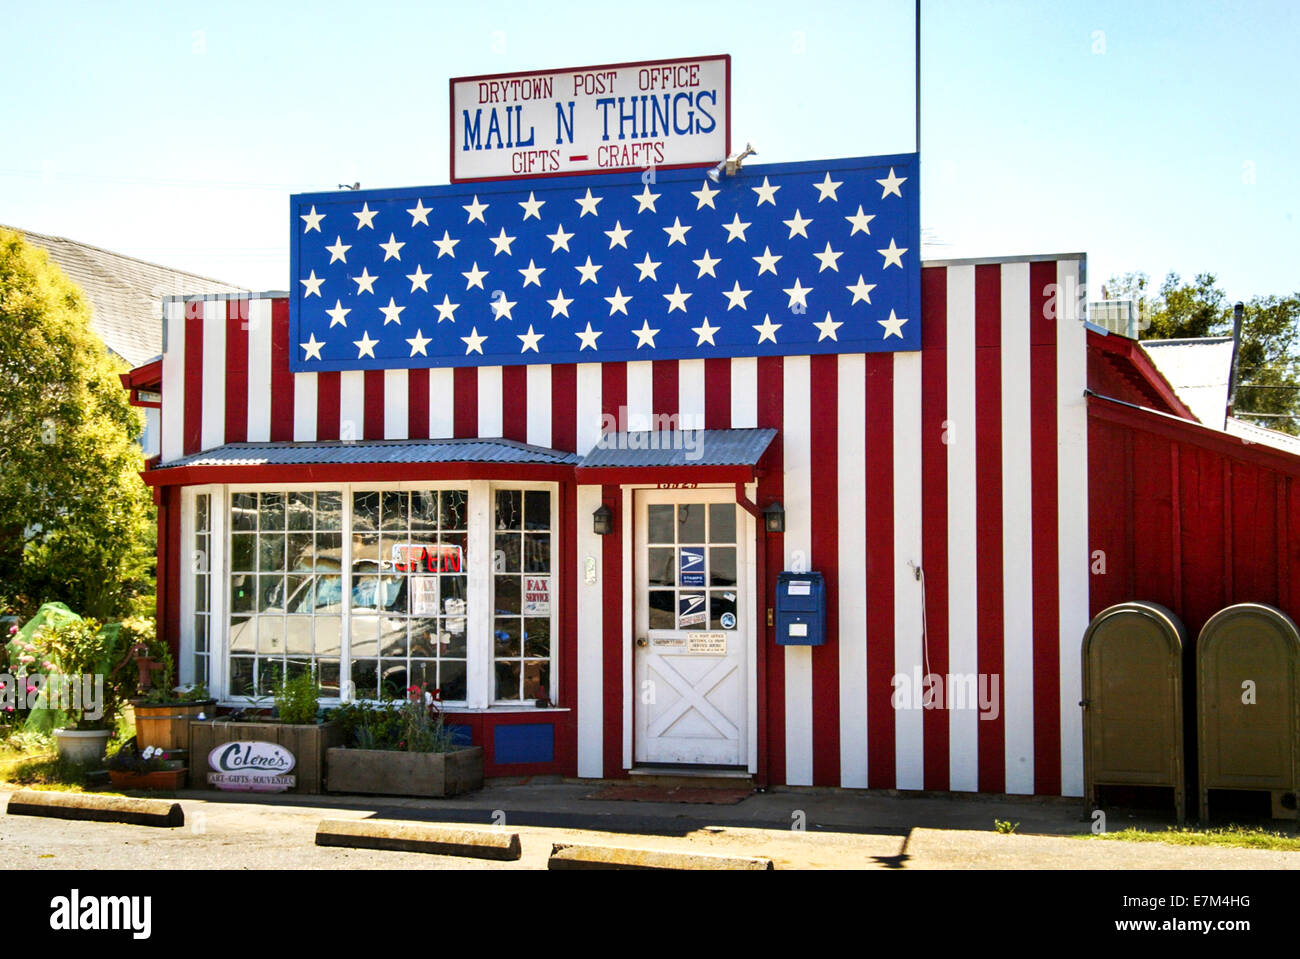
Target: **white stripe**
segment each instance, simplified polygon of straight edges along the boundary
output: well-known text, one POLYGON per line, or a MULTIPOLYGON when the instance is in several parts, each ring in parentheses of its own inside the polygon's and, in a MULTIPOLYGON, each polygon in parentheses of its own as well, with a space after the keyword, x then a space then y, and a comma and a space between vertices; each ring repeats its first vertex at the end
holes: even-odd
POLYGON ((408 371, 404 369, 384 370, 384 439, 404 439, 408 437, 409 426, 408 415, 409 402, 408 381, 408 371))
POLYGON ((633 548, 633 523, 634 495, 631 487, 623 486, 622 491, 622 611, 623 688, 626 692, 623 696, 623 727, 622 758, 623 768, 631 768, 633 760, 634 698, 633 693, 634 681, 632 645, 634 578, 633 548))
POLYGON ((1032 513, 1031 428, 1029 278, 1029 263, 1009 263, 1001 266, 1001 401, 1003 514, 1002 545, 1004 635, 1003 646, 1003 702, 1006 790, 1008 794, 1032 794, 1034 783, 1032 513))
POLYGON ((483 366, 478 369, 477 383, 478 411, 478 437, 502 437, 502 368, 498 366, 483 366))
MULTIPOLYGON (((810 570, 816 568, 811 549, 812 504, 811 495, 810 359, 806 356, 786 357, 784 364, 784 399, 783 422, 784 489, 786 520, 784 568, 788 570, 810 570)), ((813 735, 811 646, 786 646, 785 652, 785 690, 786 784, 791 785, 811 785, 813 780, 813 735)))
POLYGON ((620 428, 630 431, 644 431, 652 428, 653 402, 653 365, 651 361, 627 362, 626 370, 627 418, 620 428))
POLYGON ((1083 796, 1082 716, 1078 703, 1082 697, 1080 645, 1089 620, 1090 559, 1088 544, 1088 465, 1086 388, 1087 342, 1078 302, 1080 262, 1071 260, 1058 262, 1057 441, 1058 456, 1059 656, 1061 750, 1061 793, 1067 796, 1083 796))
POLYGON ((679 428, 684 430, 703 429, 705 422, 705 361, 701 359, 681 360, 678 364, 679 395, 678 400, 679 428))
POLYGON ((758 363, 757 358, 749 358, 734 358, 731 362, 731 405, 730 424, 731 428, 757 428, 757 401, 758 363))
POLYGON ((345 371, 340 374, 339 439, 346 442, 364 439, 364 409, 365 375, 364 371, 345 371))
POLYGON ((429 437, 434 438, 452 438, 454 434, 454 368, 435 368, 430 370, 429 381, 429 437))
POLYGON ((298 373, 293 375, 294 397, 294 417, 293 438, 295 442, 311 442, 316 440, 318 404, 318 373, 298 373))
POLYGON ((224 298, 204 301, 202 378, 201 447, 205 450, 214 448, 225 443, 226 338, 227 317, 227 302, 224 298))
MULTIPOLYGON (((946 432, 948 517, 947 530, 948 564, 948 663, 950 676, 975 676, 978 670, 977 623, 978 619, 976 507, 975 326, 975 270, 973 266, 947 267, 947 330, 946 361, 947 371, 946 432)), ((949 788, 954 791, 978 791, 978 711, 974 702, 963 709, 949 709, 949 788)))
MULTIPOLYGON (((894 353, 893 372, 893 497, 894 652, 895 674, 912 677, 918 669, 924 674, 922 591, 911 564, 922 565, 922 517, 921 488, 922 476, 921 357, 920 352, 894 353)), ((924 789, 923 736, 923 709, 913 702, 913 708, 895 710, 895 748, 896 784, 899 789, 924 789)))
POLYGON ((552 445, 552 367, 548 364, 538 364, 526 366, 526 415, 527 419, 526 430, 527 443, 548 448, 552 445))
POLYGON ((592 450, 599 440, 602 430, 602 367, 595 363, 577 364, 575 381, 576 389, 576 415, 575 432, 576 452, 580 455, 584 455, 592 450))
POLYGON ((249 355, 247 436, 249 442, 265 442, 270 440, 271 409, 272 323, 272 301, 268 298, 252 299, 249 305, 249 355))
POLYGON ((866 507, 861 478, 865 475, 865 357, 860 354, 844 354, 838 359, 838 441, 837 512, 838 542, 838 609, 839 635, 829 639, 838 645, 839 682, 840 786, 865 788, 868 784, 867 638, 866 609, 866 507))
MULTIPOLYGON (((576 543, 578 568, 570 571, 577 584, 577 745, 578 751, 577 772, 580 777, 601 778, 603 774, 604 705, 603 700, 603 624, 602 537, 594 533, 590 522, 578 522, 576 543), (588 583, 587 572, 590 566, 593 581, 588 583)), ((590 517, 600 505, 602 491, 600 486, 578 486, 576 492, 576 513, 578 517, 590 517)))
POLYGON ((184 404, 185 303, 177 301, 164 303, 164 321, 167 325, 165 340, 166 346, 162 361, 162 391, 161 460, 166 463, 179 458, 183 455, 184 404))

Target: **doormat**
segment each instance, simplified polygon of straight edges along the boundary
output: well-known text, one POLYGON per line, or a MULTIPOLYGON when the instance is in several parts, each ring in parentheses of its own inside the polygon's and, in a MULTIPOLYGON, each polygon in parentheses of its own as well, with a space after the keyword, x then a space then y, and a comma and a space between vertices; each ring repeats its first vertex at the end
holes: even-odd
POLYGON ((741 802, 753 794, 753 789, 746 787, 697 787, 677 786, 673 787, 646 785, 612 785, 584 797, 592 800, 711 804, 733 805, 741 802))

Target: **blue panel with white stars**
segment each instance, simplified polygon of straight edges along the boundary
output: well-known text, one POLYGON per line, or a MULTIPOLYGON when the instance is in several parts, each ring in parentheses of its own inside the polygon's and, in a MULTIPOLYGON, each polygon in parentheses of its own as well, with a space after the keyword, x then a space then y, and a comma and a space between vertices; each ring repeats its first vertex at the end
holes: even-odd
POLYGON ((908 155, 750 166, 714 184, 698 169, 417 188, 307 194, 292 196, 291 368, 293 372, 897 351, 920 349, 920 245, 917 156, 908 155))

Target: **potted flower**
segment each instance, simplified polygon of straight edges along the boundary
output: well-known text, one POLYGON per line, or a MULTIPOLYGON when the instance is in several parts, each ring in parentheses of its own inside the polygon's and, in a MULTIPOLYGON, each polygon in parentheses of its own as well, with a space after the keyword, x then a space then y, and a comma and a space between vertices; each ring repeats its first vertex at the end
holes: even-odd
POLYGON ((186 771, 184 763, 173 758, 161 747, 147 746, 141 751, 138 747, 138 738, 131 738, 109 759, 108 766, 110 779, 117 788, 176 790, 185 783, 186 771))
POLYGON ((443 713, 436 707, 437 691, 431 694, 423 687, 412 686, 404 703, 351 703, 340 707, 332 714, 344 732, 346 746, 327 750, 327 791, 339 793, 359 793, 446 797, 483 787, 483 748, 461 744, 454 730, 445 724, 443 713))
POLYGON ((48 620, 34 632, 30 641, 21 644, 18 659, 28 694, 38 696, 37 707, 71 718, 71 723, 55 728, 54 732, 60 756, 77 762, 94 763, 104 760, 107 743, 113 732, 124 691, 122 681, 113 668, 120 638, 116 630, 104 628, 97 620, 69 614, 48 620), (34 679, 39 675, 45 685, 40 689, 34 679))

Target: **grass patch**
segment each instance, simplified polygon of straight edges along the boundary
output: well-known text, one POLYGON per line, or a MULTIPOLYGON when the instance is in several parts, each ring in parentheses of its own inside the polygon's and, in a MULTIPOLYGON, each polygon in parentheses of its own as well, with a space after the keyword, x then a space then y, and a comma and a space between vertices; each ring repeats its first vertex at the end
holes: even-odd
POLYGON ((0 777, 7 782, 32 788, 71 790, 82 790, 86 785, 91 766, 61 757, 57 755, 26 757, 0 769, 0 777))
POLYGON ((1293 832, 1283 832, 1254 827, 1230 825, 1223 827, 1202 829, 1193 827, 1167 827, 1159 832, 1132 828, 1081 838, 1142 842, 1156 842, 1184 846, 1208 846, 1261 849, 1280 851, 1300 851, 1300 836, 1293 832))

